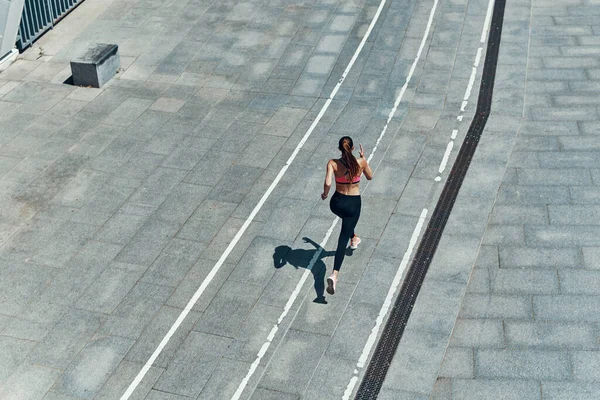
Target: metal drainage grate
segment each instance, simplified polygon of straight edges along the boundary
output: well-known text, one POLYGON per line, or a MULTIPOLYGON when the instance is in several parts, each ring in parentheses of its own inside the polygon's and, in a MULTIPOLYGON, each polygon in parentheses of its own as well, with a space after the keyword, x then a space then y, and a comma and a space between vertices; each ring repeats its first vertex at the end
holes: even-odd
POLYGON ((496 0, 492 18, 476 113, 447 180, 407 275, 397 299, 390 313, 389 318, 369 364, 355 398, 359 400, 376 399, 378 395, 392 360, 402 336, 423 281, 435 252, 469 166, 490 113, 501 35, 506 0, 496 0))

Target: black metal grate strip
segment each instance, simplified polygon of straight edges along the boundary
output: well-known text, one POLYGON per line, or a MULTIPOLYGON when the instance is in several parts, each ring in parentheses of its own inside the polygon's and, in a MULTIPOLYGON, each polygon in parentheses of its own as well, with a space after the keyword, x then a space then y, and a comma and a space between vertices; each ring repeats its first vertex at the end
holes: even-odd
POLYGON ((398 297, 394 305, 356 395, 356 400, 376 399, 402 336, 418 294, 447 222, 465 176, 490 113, 505 7, 505 0, 496 0, 494 6, 476 112, 456 159, 416 253, 398 297))

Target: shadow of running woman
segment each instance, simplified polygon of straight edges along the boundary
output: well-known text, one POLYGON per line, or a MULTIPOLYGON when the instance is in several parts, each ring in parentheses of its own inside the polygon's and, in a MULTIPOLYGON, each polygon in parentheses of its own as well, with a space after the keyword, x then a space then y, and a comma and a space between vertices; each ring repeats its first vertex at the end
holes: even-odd
POLYGON ((321 259, 335 255, 335 251, 325 251, 320 245, 309 238, 305 237, 303 239, 305 243, 310 243, 316 248, 312 250, 302 249, 291 249, 290 246, 284 245, 276 247, 273 255, 274 267, 278 269, 288 264, 296 268, 305 268, 310 269, 314 279, 314 288, 317 296, 313 302, 323 304, 327 304, 324 296, 326 265, 321 259))

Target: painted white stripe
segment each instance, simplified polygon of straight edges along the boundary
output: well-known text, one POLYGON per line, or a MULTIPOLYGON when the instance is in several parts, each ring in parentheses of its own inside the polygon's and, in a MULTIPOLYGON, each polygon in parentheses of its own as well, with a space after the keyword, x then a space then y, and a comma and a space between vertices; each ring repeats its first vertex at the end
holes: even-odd
POLYGON ((472 66, 472 70, 467 88, 465 92, 464 99, 465 101, 469 99, 474 85, 477 72, 477 68, 472 66))
POLYGON ((482 33, 480 41, 481 43, 485 43, 487 38, 488 27, 489 27, 491 20, 493 9, 494 4, 494 0, 489 0, 485 19, 484 24, 482 29, 482 33))
POLYGON ((237 400, 240 398, 249 381, 255 372, 263 357, 272 343, 281 323, 289 312, 311 272, 312 269, 317 260, 319 260, 322 250, 329 239, 339 220, 340 219, 336 217, 327 232, 324 239, 320 244, 320 248, 316 251, 310 262, 287 302, 285 307, 277 322, 272 329, 266 341, 262 346, 255 360, 252 364, 248 372, 238 387, 231 399, 237 400))
POLYGON ((445 169, 447 165, 452 149, 453 149, 454 141, 450 141, 448 144, 441 163, 439 168, 439 172, 441 175, 445 169))
POLYGON ((217 262, 187 304, 175 322, 161 341, 158 346, 122 396, 120 400, 127 400, 132 394, 140 383, 164 348, 182 323, 205 290, 222 266, 229 255, 249 226, 253 220, 282 178, 291 164, 306 142, 325 113, 357 59, 371 33, 374 26, 377 21, 387 0, 382 0, 378 9, 368 29, 338 82, 334 88, 317 116, 285 164, 237 233, 217 262))
POLYGON ((483 47, 479 47, 477 51, 476 58, 474 64, 475 67, 478 67, 480 63, 482 55, 483 49, 483 47))
MULTIPOLYGON (((427 214, 427 209, 423 209, 421 216, 409 243, 409 246, 403 258, 399 269, 400 277, 397 274, 392 285, 381 310, 376 320, 376 324, 371 333, 360 357, 353 375, 343 395, 343 400, 348 400, 353 392, 359 378, 359 370, 364 368, 372 349, 375 345, 379 330, 388 311, 391 305, 391 301, 400 282, 401 277, 401 273, 406 267, 411 256, 414 247, 419 236, 425 219, 427 214)), ((476 57, 470 80, 461 109, 463 111, 470 96, 474 82, 476 72, 481 60, 483 47, 478 48, 476 57)), ((440 174, 444 171, 447 165, 458 131, 454 129, 451 136, 452 141, 449 142, 439 169, 440 174)), ((489 0, 488 8, 481 38, 481 43, 485 42, 493 8, 494 0, 489 0)), ((464 115, 457 116, 457 120, 462 122, 464 115)), ((435 181, 441 181, 441 176, 436 176, 435 181)))
POLYGON ((378 315, 374 326, 367 340, 357 364, 357 370, 355 370, 355 374, 350 381, 344 393, 343 399, 348 400, 358 380, 359 369, 363 369, 376 342, 380 329, 387 314, 392 305, 392 301, 398 289, 403 277, 406 268, 412 256, 413 251, 421 232, 428 213, 428 209, 423 209, 420 216, 400 265, 389 289, 381 309, 378 315))
POLYGON ((393 118, 413 76, 425 46, 433 22, 433 18, 438 4, 438 0, 435 0, 431 10, 426 28, 422 39, 416 56, 412 64, 404 84, 401 89, 394 103, 394 105, 388 116, 386 123, 374 147, 372 152, 367 161, 370 162, 386 132, 389 124, 393 118))
MULTIPOLYGON (((393 118, 411 80, 420 59, 430 32, 438 0, 435 0, 431 11, 426 29, 416 56, 410 69, 404 84, 401 89, 388 116, 386 124, 383 128, 370 155, 368 157, 366 161, 371 162, 387 130, 389 123, 393 118)), ((272 344, 274 334, 296 300, 315 263, 319 258, 321 251, 326 245, 332 232, 340 218, 336 218, 327 232, 325 237, 320 244, 320 249, 315 253, 292 294, 288 300, 282 313, 267 340, 261 349, 272 344)), ((243 392, 249 381, 255 372, 264 354, 259 352, 256 359, 252 364, 247 374, 238 387, 231 400, 239 400, 243 392)), ((376 16, 377 17, 386 0, 383 0, 376 16)), ((368 182, 365 188, 365 193, 369 184, 368 182)))

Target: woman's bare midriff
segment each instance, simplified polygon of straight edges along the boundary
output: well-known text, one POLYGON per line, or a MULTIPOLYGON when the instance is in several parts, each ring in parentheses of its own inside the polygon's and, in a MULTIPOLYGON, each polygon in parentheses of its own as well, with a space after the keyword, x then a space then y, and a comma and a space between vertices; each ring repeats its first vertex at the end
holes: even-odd
POLYGON ((360 195, 360 193, 359 184, 352 184, 336 183, 336 192, 338 192, 345 195, 355 196, 360 195))

